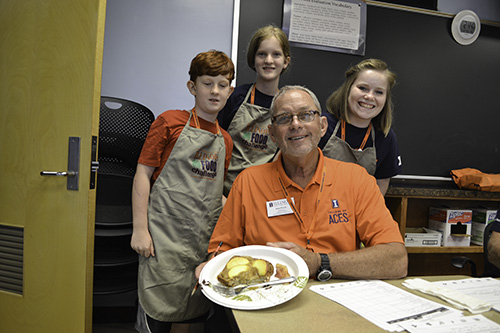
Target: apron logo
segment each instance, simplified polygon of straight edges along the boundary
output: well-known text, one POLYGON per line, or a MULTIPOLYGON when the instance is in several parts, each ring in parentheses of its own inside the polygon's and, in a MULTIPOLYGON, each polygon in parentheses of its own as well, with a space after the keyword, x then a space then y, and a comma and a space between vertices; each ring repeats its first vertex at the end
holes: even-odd
POLYGON ((251 133, 249 132, 242 132, 242 138, 247 141, 250 141, 251 135, 251 133))
POLYGON ((195 156, 191 163, 192 167, 191 171, 192 171, 194 177, 203 178, 213 180, 217 177, 217 167, 218 153, 211 153, 202 151, 198 151, 195 156))
POLYGON ((268 128, 260 128, 256 126, 252 126, 248 128, 247 127, 247 131, 243 131, 241 134, 243 144, 251 149, 266 150, 268 147, 267 143, 269 138, 269 133, 268 128))
POLYGON ((192 163, 193 168, 201 169, 201 162, 198 160, 193 160, 192 163))

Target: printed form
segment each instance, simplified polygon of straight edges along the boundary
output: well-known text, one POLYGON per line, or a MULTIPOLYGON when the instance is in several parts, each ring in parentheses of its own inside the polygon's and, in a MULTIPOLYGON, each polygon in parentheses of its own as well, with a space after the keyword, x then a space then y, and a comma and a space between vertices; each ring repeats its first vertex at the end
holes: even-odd
POLYGON ((399 324, 405 321, 419 319, 425 319, 444 316, 447 315, 460 316, 461 312, 457 310, 415 295, 385 282, 378 280, 360 280, 356 281, 310 286, 311 290, 344 306, 355 312, 383 329, 393 332, 400 332, 405 330, 399 324))
MULTIPOLYGON (((461 311, 418 296, 385 282, 378 280, 361 280, 341 283, 334 283, 310 286, 311 290, 346 307, 385 330, 393 332, 407 331, 411 333, 430 333, 468 333, 479 332, 483 333, 500 332, 500 325, 481 315, 463 316, 461 311)), ((489 278, 434 282, 459 289, 476 295, 480 294, 485 296, 485 289, 489 290, 490 298, 500 298, 500 281, 489 278)), ((500 305, 491 300, 492 304, 500 305)))

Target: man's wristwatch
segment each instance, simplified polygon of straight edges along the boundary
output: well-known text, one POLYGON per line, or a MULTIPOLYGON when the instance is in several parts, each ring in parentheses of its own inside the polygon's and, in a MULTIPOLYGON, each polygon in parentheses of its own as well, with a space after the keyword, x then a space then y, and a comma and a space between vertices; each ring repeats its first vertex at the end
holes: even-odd
POLYGON ((320 253, 321 259, 321 264, 317 274, 317 280, 323 282, 329 280, 332 276, 328 254, 320 253))

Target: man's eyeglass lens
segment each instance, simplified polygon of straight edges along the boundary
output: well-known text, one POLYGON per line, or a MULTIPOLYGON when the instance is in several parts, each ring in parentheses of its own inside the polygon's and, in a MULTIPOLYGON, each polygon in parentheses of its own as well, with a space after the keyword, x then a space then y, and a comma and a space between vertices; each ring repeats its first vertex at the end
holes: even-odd
POLYGON ((299 121, 307 123, 312 121, 315 119, 315 115, 320 113, 317 111, 312 110, 310 111, 303 111, 295 115, 291 114, 284 114, 273 117, 273 122, 277 124, 278 125, 287 125, 292 123, 295 116, 299 119, 299 121))

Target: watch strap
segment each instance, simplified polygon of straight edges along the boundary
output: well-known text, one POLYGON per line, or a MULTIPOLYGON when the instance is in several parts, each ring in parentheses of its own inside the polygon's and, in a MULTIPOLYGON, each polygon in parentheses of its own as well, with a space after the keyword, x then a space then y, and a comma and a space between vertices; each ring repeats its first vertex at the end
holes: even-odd
POLYGON ((321 253, 320 254, 321 262, 320 267, 317 273, 317 279, 322 282, 328 281, 332 276, 332 272, 331 271, 329 258, 327 254, 321 253))
POLYGON ((331 271, 329 258, 327 254, 323 253, 320 253, 321 261, 320 270, 327 270, 331 271))

